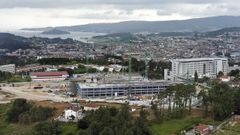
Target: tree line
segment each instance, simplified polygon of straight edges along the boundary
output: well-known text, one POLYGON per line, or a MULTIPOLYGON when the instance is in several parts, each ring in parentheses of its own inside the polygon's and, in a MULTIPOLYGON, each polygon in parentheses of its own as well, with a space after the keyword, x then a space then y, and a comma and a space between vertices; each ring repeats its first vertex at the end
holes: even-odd
POLYGON ((193 98, 196 94, 196 90, 194 85, 190 85, 179 84, 169 87, 164 91, 157 95, 156 95, 151 104, 152 104, 152 107, 151 107, 155 115, 157 121, 161 121, 160 122, 166 119, 176 118, 180 118, 184 117, 190 113, 192 109, 192 100, 193 98))
MULTIPOLYGON (((142 107, 139 113, 139 117, 137 118, 133 118, 130 113, 130 109, 128 104, 124 104, 120 107, 122 108, 106 107, 101 107, 95 111, 86 111, 86 116, 82 119, 78 121, 77 126, 78 130, 76 133, 70 132, 69 131, 69 135, 151 135, 148 124, 147 117, 147 113, 142 107)), ((60 135, 62 132, 60 126, 61 123, 48 121, 49 122, 41 122, 35 125, 33 134, 36 135, 60 135)))
POLYGON ((60 71, 64 71, 68 72, 69 75, 75 74, 79 74, 88 73, 86 72, 91 73, 96 73, 97 71, 97 69, 95 68, 87 67, 83 65, 79 64, 78 66, 79 67, 75 69, 65 68, 61 68, 57 70, 60 71))
POLYGON ((240 89, 238 88, 233 88, 228 85, 225 83, 216 83, 209 89, 208 90, 204 89, 198 94, 199 98, 201 98, 203 106, 204 106, 205 117, 211 117, 215 120, 223 120, 228 117, 235 113, 238 114, 240 114, 240 89))
MULTIPOLYGON (((39 58, 38 63, 48 65, 53 65, 72 64, 76 64, 80 63, 85 64, 91 64, 100 65, 104 66, 112 64, 117 64, 108 60, 108 58, 113 58, 118 60, 122 62, 118 63, 116 63, 123 66, 127 66, 128 67, 129 61, 127 60, 123 60, 123 58, 118 56, 106 55, 105 57, 96 59, 91 58, 85 59, 87 58, 77 58, 73 59, 63 58, 46 58, 40 59, 39 58)), ((164 69, 169 69, 171 68, 171 64, 170 62, 160 61, 158 62, 151 60, 147 63, 148 69, 148 78, 151 79, 163 79, 164 73, 164 69)), ((137 60, 136 58, 132 58, 131 60, 132 66, 131 65, 132 72, 142 74, 140 75, 145 76, 145 73, 146 65, 144 60, 137 60)), ((68 71, 70 74, 75 73, 86 73, 86 69, 85 69, 82 67, 80 67, 80 68, 76 70, 66 69, 65 70, 68 71)), ((91 74, 92 73, 96 72, 96 70, 91 68, 88 70, 91 74)), ((128 69, 124 71, 121 72, 128 72, 128 69)), ((65 69, 63 69, 60 70, 64 70, 65 69)))
POLYGON ((198 98, 202 105, 204 112, 204 117, 209 117, 215 120, 220 121, 230 117, 233 113, 240 114, 240 88, 231 88, 227 83, 214 82, 210 88, 203 88, 197 95, 195 85, 176 84, 176 85, 168 87, 165 91, 155 96, 155 98, 152 102, 152 109, 155 115, 157 121, 162 121, 166 119, 177 118, 181 118, 186 116, 191 113, 192 107, 192 101, 193 97, 198 98))
POLYGON ((7 72, 1 72, 0 70, 0 82, 6 81, 9 80, 12 76, 12 74, 7 72))
POLYGON ((0 70, 0 82, 27 82, 31 81, 31 78, 28 76, 23 77, 20 75, 13 74, 8 72, 1 72, 0 70))
POLYGON ((78 135, 150 135, 150 132, 148 128, 147 117, 147 113, 142 109, 144 108, 141 109, 139 114, 140 116, 136 119, 133 118, 130 113, 130 109, 128 105, 129 104, 124 104, 120 109, 105 107, 100 107, 98 110, 94 111, 87 112, 86 116, 81 120, 78 123, 78 129, 79 127, 78 135))

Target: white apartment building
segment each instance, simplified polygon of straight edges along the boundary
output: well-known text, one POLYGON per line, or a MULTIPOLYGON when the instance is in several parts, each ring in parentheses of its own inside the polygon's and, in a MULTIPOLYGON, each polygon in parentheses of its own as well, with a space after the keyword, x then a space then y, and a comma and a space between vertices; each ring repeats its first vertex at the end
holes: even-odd
POLYGON ((16 68, 15 64, 10 64, 6 65, 0 65, 0 71, 5 72, 15 73, 16 69, 16 68))
POLYGON ((199 78, 206 76, 211 78, 215 78, 217 74, 221 71, 225 74, 227 74, 229 69, 228 63, 228 59, 226 58, 193 58, 189 59, 175 59, 171 60, 172 66, 172 70, 170 71, 166 69, 165 71, 164 69, 164 78, 167 80, 177 81, 182 78, 186 78, 185 79, 194 77, 195 72, 197 72, 199 78))

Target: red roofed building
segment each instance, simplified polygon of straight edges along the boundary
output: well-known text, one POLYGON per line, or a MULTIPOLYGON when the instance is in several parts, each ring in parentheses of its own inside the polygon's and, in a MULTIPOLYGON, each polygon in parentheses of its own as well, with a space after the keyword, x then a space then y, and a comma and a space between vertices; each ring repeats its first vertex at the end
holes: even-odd
POLYGON ((69 74, 67 72, 63 71, 64 72, 34 72, 30 73, 30 74, 32 81, 60 81, 64 80, 69 77, 69 74))
POLYGON ((208 125, 200 124, 193 129, 195 129, 195 133, 201 135, 209 135, 210 133, 210 129, 208 125))

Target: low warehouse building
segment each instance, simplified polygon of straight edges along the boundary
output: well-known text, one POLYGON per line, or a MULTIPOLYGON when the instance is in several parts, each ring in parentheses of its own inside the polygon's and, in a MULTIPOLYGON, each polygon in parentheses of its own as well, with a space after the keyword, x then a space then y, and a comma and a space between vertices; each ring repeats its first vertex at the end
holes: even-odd
POLYGON ((67 72, 63 71, 64 72, 34 72, 30 73, 30 74, 32 81, 62 81, 69 77, 69 74, 67 72))

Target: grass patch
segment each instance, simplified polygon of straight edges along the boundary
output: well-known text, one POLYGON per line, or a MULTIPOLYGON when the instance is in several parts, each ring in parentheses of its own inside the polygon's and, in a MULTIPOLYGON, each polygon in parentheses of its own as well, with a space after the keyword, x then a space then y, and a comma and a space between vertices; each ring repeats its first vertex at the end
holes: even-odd
POLYGON ((61 130, 61 135, 72 135, 76 134, 76 133, 78 130, 77 124, 75 123, 60 123, 59 126, 61 130))
POLYGON ((162 122, 163 123, 151 123, 150 128, 150 132, 151 130, 152 135, 169 135, 174 133, 178 134, 181 130, 190 128, 194 125, 200 123, 208 124, 213 123, 215 123, 210 119, 194 118, 184 118, 182 119, 174 119, 162 122))

